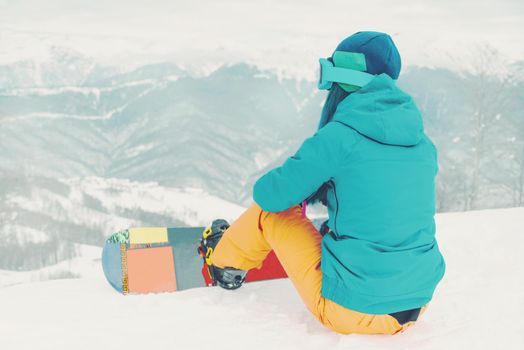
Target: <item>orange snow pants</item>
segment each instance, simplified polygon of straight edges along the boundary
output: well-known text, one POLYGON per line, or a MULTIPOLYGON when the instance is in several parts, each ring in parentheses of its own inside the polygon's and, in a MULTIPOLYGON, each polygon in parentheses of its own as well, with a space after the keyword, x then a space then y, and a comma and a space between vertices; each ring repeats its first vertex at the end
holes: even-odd
MULTIPOLYGON (((393 317, 387 314, 381 315, 367 314, 351 310, 321 296, 322 273, 320 269, 321 253, 321 235, 308 218, 303 216, 299 204, 282 212, 265 212, 255 202, 227 229, 211 256, 212 263, 219 267, 232 267, 245 270, 260 268, 268 253, 273 250, 307 308, 324 326, 336 332, 344 334, 358 333, 363 334, 395 334, 403 331, 416 322, 412 321, 402 325, 393 317)), ((427 305, 421 309, 420 315, 425 311, 427 305)))

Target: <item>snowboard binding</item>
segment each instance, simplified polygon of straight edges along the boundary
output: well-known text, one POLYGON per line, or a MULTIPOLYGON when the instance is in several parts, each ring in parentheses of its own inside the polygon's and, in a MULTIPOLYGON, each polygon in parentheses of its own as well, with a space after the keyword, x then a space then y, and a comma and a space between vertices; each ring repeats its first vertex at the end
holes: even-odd
POLYGON ((214 249, 224 233, 230 225, 226 220, 218 219, 212 222, 211 226, 204 229, 198 249, 199 255, 204 259, 204 265, 202 271, 206 280, 209 284, 214 286, 217 285, 225 289, 232 290, 237 289, 242 286, 246 277, 247 271, 230 267, 220 268, 212 264, 211 257, 214 249))

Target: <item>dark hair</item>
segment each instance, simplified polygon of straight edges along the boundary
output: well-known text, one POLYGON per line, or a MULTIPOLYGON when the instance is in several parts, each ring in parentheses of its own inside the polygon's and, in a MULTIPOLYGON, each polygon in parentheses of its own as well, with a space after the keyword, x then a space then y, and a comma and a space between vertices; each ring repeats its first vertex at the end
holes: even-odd
POLYGON ((337 107, 340 102, 350 94, 342 89, 337 83, 333 83, 333 84, 327 96, 321 113, 321 117, 318 125, 318 129, 320 129, 332 120, 337 107))
MULTIPOLYGON (((318 125, 318 129, 320 129, 330 122, 331 122, 335 113, 337 107, 340 102, 350 94, 344 90, 336 83, 334 83, 331 88, 327 96, 321 113, 321 117, 318 125)), ((324 205, 327 205, 326 194, 327 196, 327 191, 330 185, 329 182, 326 182, 314 193, 306 199, 308 204, 312 204, 320 202, 324 205)))

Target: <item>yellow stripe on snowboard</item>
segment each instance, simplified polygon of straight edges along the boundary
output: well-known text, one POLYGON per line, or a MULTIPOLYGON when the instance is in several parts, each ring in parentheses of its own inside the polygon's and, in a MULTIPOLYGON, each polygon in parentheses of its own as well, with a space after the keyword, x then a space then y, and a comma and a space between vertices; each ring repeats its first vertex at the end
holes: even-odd
POLYGON ((168 242, 168 237, 167 228, 163 227, 142 227, 140 228, 132 228, 128 230, 129 232, 130 243, 134 244, 161 243, 168 242))

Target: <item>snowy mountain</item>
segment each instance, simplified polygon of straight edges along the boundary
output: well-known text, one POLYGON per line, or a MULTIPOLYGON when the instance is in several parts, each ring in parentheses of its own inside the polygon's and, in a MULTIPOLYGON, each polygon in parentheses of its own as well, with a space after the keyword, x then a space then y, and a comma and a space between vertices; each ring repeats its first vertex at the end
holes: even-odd
MULTIPOLYGON (((247 284, 234 292, 217 288, 202 288, 173 293, 123 296, 114 291, 104 279, 99 260, 100 248, 86 254, 87 267, 82 271, 76 267, 76 280, 64 275, 60 280, 36 283, 26 283, 0 289, 0 343, 3 349, 81 349, 108 348, 143 349, 147 347, 181 349, 195 349, 204 341, 217 349, 365 349, 496 349, 519 349, 524 342, 524 325, 521 321, 524 305, 522 297, 524 282, 524 255, 520 254, 523 241, 521 230, 524 225, 524 208, 439 214, 436 218, 439 246, 447 262, 447 271, 426 311, 413 327, 396 336, 338 335, 322 327, 306 309, 289 280, 278 280, 247 284)), ((5 272, 0 272, 0 277, 5 278, 5 272)), ((9 272, 11 276, 21 273, 9 272)))
POLYGON ((7 89, 0 93, 0 138, 3 151, 0 155, 0 170, 27 176, 94 176, 126 178, 139 181, 157 181, 164 185, 180 187, 199 187, 229 200, 243 202, 248 196, 245 184, 253 181, 253 174, 267 167, 268 163, 279 161, 306 136, 313 131, 322 98, 321 94, 311 94, 307 83, 279 81, 276 76, 247 65, 236 65, 222 68, 209 76, 198 78, 191 77, 174 65, 157 64, 85 85, 50 88, 7 89))
MULTIPOLYGON (((313 130, 322 96, 307 89, 305 83, 281 80, 275 75, 244 64, 223 67, 209 76, 194 77, 172 63, 159 63, 137 68, 133 71, 104 76, 85 74, 81 81, 64 68, 62 84, 47 81, 45 87, 35 83, 36 79, 0 90, 0 228, 0 269, 25 270, 43 267, 78 256, 76 245, 84 243, 102 245, 105 236, 124 227, 153 225, 157 226, 204 225, 225 211, 236 213, 249 200, 252 183, 261 172, 281 161, 307 134, 313 130), (136 194, 116 198, 114 194, 124 192, 136 194)), ((45 66, 68 66, 75 54, 62 55, 54 65, 49 62, 45 66)), ((16 64, 5 69, 10 72, 16 64)))
POLYGON ((153 182, 136 182, 120 179, 108 179, 93 177, 54 180, 49 178, 35 178, 23 183, 15 181, 9 184, 9 192, 3 195, 0 210, 2 221, 0 232, 3 241, 0 247, 0 269, 23 270, 37 269, 43 266, 51 265, 83 255, 78 250, 78 246, 87 244, 99 246, 103 245, 106 237, 122 228, 146 226, 205 226, 218 216, 232 221, 243 211, 243 207, 211 195, 200 189, 163 187, 153 182))
POLYGON ((118 72, 113 68, 102 66, 93 59, 69 48, 57 46, 51 46, 47 51, 45 56, 37 58, 21 60, 8 64, 0 65, 0 90, 7 89, 45 87, 79 86, 94 80, 97 81, 111 76, 118 72))
MULTIPOLYGON (((113 231, 133 225, 203 225, 217 213, 209 209, 203 214, 197 198, 211 198, 209 203, 220 203, 239 208, 250 205, 252 184, 264 172, 280 164, 297 149, 302 140, 314 132, 325 94, 317 90, 313 82, 281 78, 278 74, 246 64, 225 65, 208 75, 198 75, 171 62, 155 63, 124 72, 111 68, 101 68, 89 58, 63 48, 55 48, 50 58, 29 64, 23 61, 3 66, 3 72, 15 71, 20 67, 41 67, 36 70, 20 71, 0 84, 0 269, 21 270, 40 268, 78 256, 75 247, 79 244, 102 244, 104 237, 113 231), (137 196, 112 196, 125 190, 137 196), (153 196, 148 194, 148 190, 166 193, 153 196)), ((485 102, 477 100, 475 91, 493 90, 500 83, 496 75, 482 85, 475 76, 442 69, 408 67, 399 82, 400 86, 411 93, 424 114, 426 129, 439 149, 440 172, 437 182, 437 208, 441 211, 524 205, 524 125, 521 118, 524 88, 521 80, 506 85, 504 98, 510 100, 511 105, 494 104, 487 114, 478 114, 485 102)))

